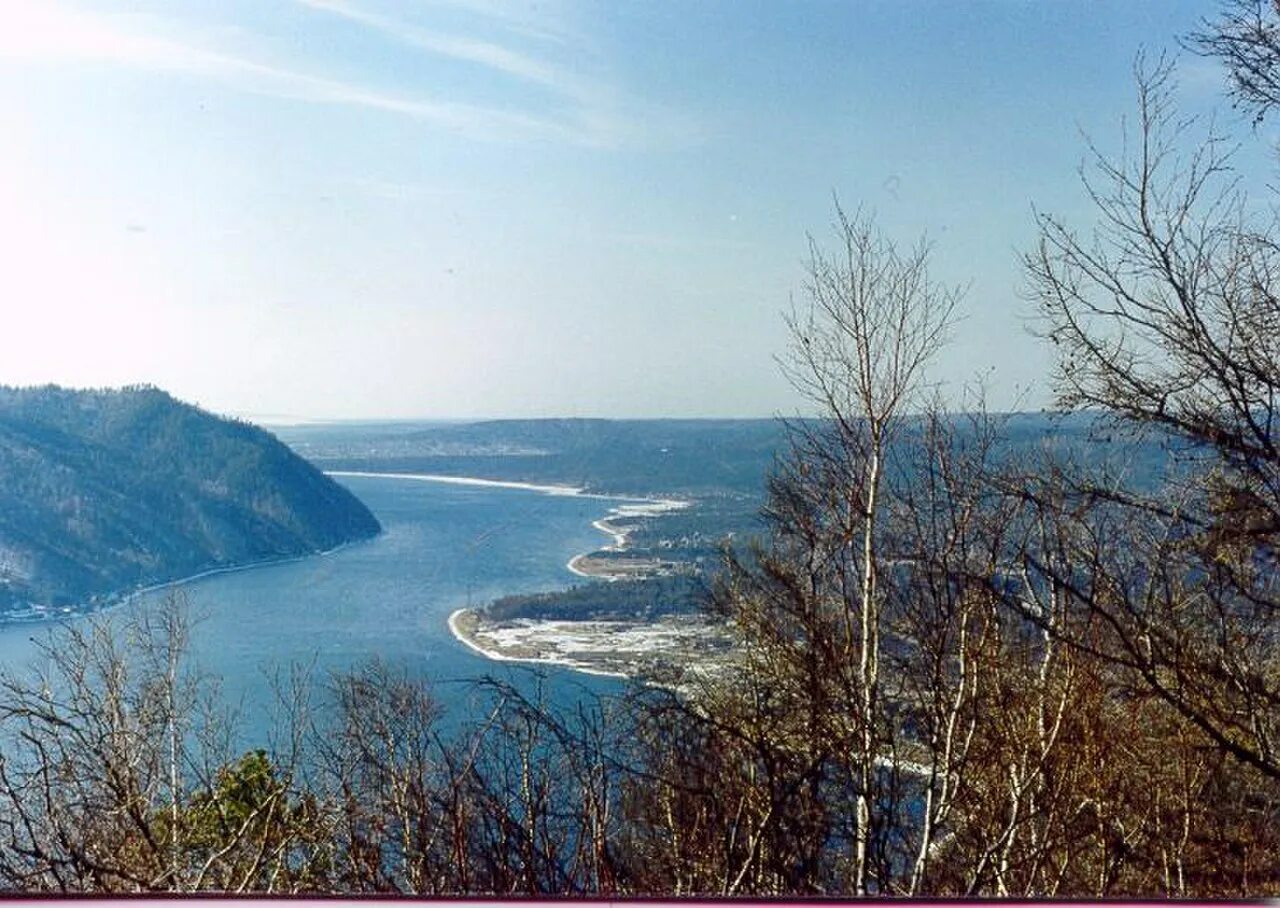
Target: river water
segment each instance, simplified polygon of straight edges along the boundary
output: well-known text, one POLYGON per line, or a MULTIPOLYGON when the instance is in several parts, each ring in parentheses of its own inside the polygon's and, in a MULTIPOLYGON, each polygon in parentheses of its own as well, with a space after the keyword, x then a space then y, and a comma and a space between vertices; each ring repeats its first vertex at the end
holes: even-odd
MULTIPOLYGON (((454 638, 447 627, 448 614, 459 607, 482 604, 505 594, 554 590, 580 581, 565 566, 571 556, 606 542, 590 523, 607 512, 611 501, 519 489, 460 485, 392 478, 342 477, 340 481, 369 506, 384 526, 381 536, 320 556, 205 577, 182 585, 197 619, 191 652, 199 668, 221 679, 223 697, 240 708, 243 746, 267 746, 276 696, 271 679, 298 667, 307 673, 318 692, 333 673, 350 670, 374 659, 431 681, 449 723, 468 721, 482 706, 471 682, 490 674, 531 692, 539 684, 553 702, 567 705, 580 697, 620 690, 620 682, 559 669, 534 670, 482 658, 454 638)), ((39 657, 33 640, 49 632, 42 624, 0 626, 0 664, 19 669, 39 657)))

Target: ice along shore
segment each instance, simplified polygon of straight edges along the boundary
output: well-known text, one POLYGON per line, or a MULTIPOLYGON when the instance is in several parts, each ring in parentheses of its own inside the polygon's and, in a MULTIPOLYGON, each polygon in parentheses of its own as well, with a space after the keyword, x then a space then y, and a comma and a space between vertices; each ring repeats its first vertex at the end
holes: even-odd
MULTIPOLYGON (((667 616, 651 622, 601 620, 521 619, 499 622, 486 620, 478 609, 460 608, 448 617, 449 632, 462 644, 485 659, 500 662, 550 665, 596 675, 652 679, 687 670, 693 662, 711 669, 728 652, 728 638, 723 628, 703 616, 667 616)), ((689 501, 667 498, 614 495, 590 492, 578 487, 420 473, 332 471, 328 475, 453 484, 537 492, 550 495, 574 496, 618 502, 591 525, 610 539, 606 546, 571 557, 565 568, 577 576, 605 580, 647 576, 660 564, 653 559, 617 557, 627 552, 634 522, 691 506, 689 501)))
POLYGON ((326 471, 326 475, 337 477, 379 478, 528 491, 551 495, 580 497, 619 503, 604 516, 594 521, 592 526, 610 538, 612 542, 598 549, 577 554, 567 561, 566 568, 579 577, 610 580, 641 576, 655 567, 650 559, 602 559, 595 556, 598 551, 614 554, 626 552, 632 527, 621 525, 618 521, 642 519, 690 507, 692 502, 680 499, 618 495, 589 492, 580 487, 422 473, 403 473, 356 471, 326 471))

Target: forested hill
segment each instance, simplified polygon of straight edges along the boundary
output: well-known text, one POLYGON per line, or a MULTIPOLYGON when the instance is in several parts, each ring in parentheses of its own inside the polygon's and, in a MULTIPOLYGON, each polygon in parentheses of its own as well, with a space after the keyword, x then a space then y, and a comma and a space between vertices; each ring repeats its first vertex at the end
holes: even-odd
POLYGON ((0 615, 31 605, 72 605, 206 570, 320 551, 379 532, 378 522, 361 502, 267 432, 250 424, 222 419, 149 387, 102 391, 76 391, 50 386, 24 389, 0 387, 0 615))
MULTIPOLYGON (((763 494, 765 477, 788 446, 788 427, 776 419, 607 420, 603 419, 530 419, 445 423, 343 423, 276 427, 279 437, 322 469, 382 472, 413 472, 580 486, 601 493, 703 496, 734 495, 757 499, 763 494)), ((1140 475, 1155 475, 1167 460, 1158 442, 1127 439, 1094 413, 1025 413, 1000 415, 1002 457, 1031 457, 1047 446, 1092 462, 1114 459, 1134 459, 1130 469, 1140 475)), ((920 424, 908 417, 898 444, 907 447, 919 441, 920 424)), ((965 417, 957 415, 954 428, 961 442, 971 430, 965 417)), ((809 421, 810 429, 824 431, 819 423, 809 421)))
POLYGON ((679 494, 700 495, 733 492, 757 496, 777 451, 785 444, 785 431, 777 420, 690 419, 618 420, 594 419, 514 419, 459 423, 420 424, 404 423, 295 426, 277 428, 282 439, 323 469, 430 473, 581 486, 596 492, 630 494, 679 494))

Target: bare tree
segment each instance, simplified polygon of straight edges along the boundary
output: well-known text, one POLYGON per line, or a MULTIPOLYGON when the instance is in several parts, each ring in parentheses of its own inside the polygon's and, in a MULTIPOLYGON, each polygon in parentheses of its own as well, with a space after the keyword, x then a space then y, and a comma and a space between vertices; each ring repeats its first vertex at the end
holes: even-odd
POLYGON ((1035 560, 1030 569, 1102 621, 1109 634, 1088 644, 1096 654, 1135 671, 1145 685, 1218 746, 1271 779, 1280 779, 1280 668, 1276 618, 1280 600, 1280 451, 1277 447, 1277 394, 1280 390, 1280 253, 1272 221, 1254 216, 1229 173, 1229 151, 1211 135, 1186 156, 1177 152, 1190 127, 1174 118, 1168 64, 1138 70, 1139 108, 1137 131, 1119 160, 1097 153, 1085 184, 1099 214, 1098 226, 1084 238, 1050 215, 1039 216, 1040 242, 1025 261, 1048 337, 1059 350, 1058 388, 1060 404, 1118 416, 1117 432, 1146 429, 1167 445, 1173 463, 1154 492, 1113 476, 1070 474, 1066 509, 1042 496, 1036 501, 1073 520, 1080 539, 1111 529, 1111 542, 1083 572, 1077 564, 1035 560))
POLYGON ((936 284, 928 274, 928 246, 923 242, 904 255, 862 215, 849 219, 837 203, 837 250, 829 254, 811 240, 806 309, 790 317, 791 350, 783 365, 792 383, 818 410, 819 428, 797 423, 797 454, 824 473, 821 483, 841 498, 826 519, 833 520, 848 576, 841 576, 837 611, 843 626, 843 642, 834 667, 855 666, 841 679, 848 693, 849 744, 854 748, 855 823, 852 884, 855 894, 868 893, 873 801, 877 790, 877 762, 884 749, 880 670, 884 596, 880 584, 886 561, 881 538, 886 505, 883 496, 887 452, 911 407, 921 405, 927 365, 943 343, 961 291, 936 284))
POLYGON ((1280 6, 1273 0, 1227 0, 1217 18, 1203 20, 1200 29, 1188 36, 1186 44, 1197 53, 1219 60, 1226 68, 1231 95, 1239 106, 1253 113, 1256 125, 1280 103, 1280 6))
POLYGON ((106 617, 71 625, 40 645, 41 664, 31 677, 5 675, 0 681, 0 728, 7 739, 0 771, 0 798, 3 802, 3 872, 12 884, 66 890, 181 889, 185 881, 177 816, 182 798, 181 777, 186 762, 185 737, 191 717, 193 678, 178 671, 177 658, 186 641, 185 604, 171 596, 160 614, 143 617, 136 611, 118 628, 106 617), (137 648, 122 644, 126 633, 137 648))
POLYGON ((292 786, 293 765, 274 761, 263 751, 235 760, 231 719, 217 701, 216 685, 191 665, 186 653, 191 624, 185 597, 175 591, 160 604, 79 620, 50 634, 31 673, 0 675, 0 878, 10 886, 29 890, 92 891, 289 890, 320 885, 311 858, 317 847, 315 806, 297 797, 292 786))
POLYGON ((792 342, 782 365, 792 383, 817 411, 814 417, 790 423, 791 448, 770 483, 768 514, 771 544, 743 560, 732 559, 716 600, 740 632, 745 656, 740 673, 705 712, 721 751, 742 750, 733 839, 750 845, 740 857, 729 857, 726 867, 737 866, 727 891, 748 882, 767 891, 843 888, 859 894, 888 891, 898 859, 891 854, 895 808, 902 791, 894 766, 899 723, 887 705, 882 671, 895 559, 890 522, 900 503, 892 452, 913 412, 926 406, 926 366, 945 339, 960 290, 941 286, 929 277, 927 243, 902 253, 862 214, 850 217, 836 205, 835 246, 830 252, 811 239, 805 301, 788 319, 792 342), (791 873, 769 876, 771 854, 782 865, 807 868, 798 881, 791 873), (830 843, 848 843, 844 859, 832 861, 830 843), (783 845, 781 831, 787 830, 798 850, 783 845))
POLYGON ((424 685, 377 662, 335 679, 332 685, 332 718, 319 726, 314 751, 319 767, 319 784, 327 791, 338 818, 333 831, 337 844, 336 875, 347 890, 438 894, 453 891, 459 879, 466 880, 466 860, 458 860, 454 837, 461 834, 454 821, 462 808, 441 798, 455 780, 449 775, 437 729, 440 708, 424 685))

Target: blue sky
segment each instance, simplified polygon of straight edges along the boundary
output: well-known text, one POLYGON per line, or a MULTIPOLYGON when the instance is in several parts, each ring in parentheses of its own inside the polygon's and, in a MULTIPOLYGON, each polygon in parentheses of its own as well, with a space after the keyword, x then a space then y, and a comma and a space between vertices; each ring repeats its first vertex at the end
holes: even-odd
MULTIPOLYGON (((1087 226, 1090 217, 1076 175, 1085 131, 1109 148, 1131 106, 1134 52, 1171 48, 1213 5, 1171 2, 613 2, 458 0, 184 0, 120 3, 91 0, 0 0, 0 297, 0 382, 103 386, 148 381, 214 410, 262 417, 767 416, 801 407, 773 361, 787 341, 781 315, 800 294, 807 235, 827 236, 833 192, 850 208, 865 206, 900 243, 930 237, 936 278, 969 286, 963 320, 935 375, 953 388, 984 374, 994 407, 1037 407, 1048 402, 1046 350, 1030 334, 1017 253, 1033 242, 1032 204, 1087 226)), ((1222 75, 1206 61, 1185 60, 1178 76, 1189 111, 1216 104, 1222 75)), ((1263 162, 1267 138, 1242 130, 1245 161, 1263 162)))

